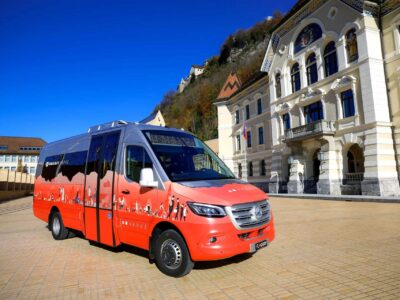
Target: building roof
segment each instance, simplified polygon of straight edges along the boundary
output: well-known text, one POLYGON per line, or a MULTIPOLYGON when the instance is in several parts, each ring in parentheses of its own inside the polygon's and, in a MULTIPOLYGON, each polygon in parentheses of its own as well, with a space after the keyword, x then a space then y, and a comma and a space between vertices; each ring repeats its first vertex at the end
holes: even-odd
POLYGON ((270 31, 273 32, 288 20, 300 9, 304 6, 309 2, 313 0, 298 0, 289 11, 289 12, 285 14, 285 15, 277 25, 270 31))
MULTIPOLYGON (((298 0, 289 11, 281 20, 281 21, 270 31, 273 32, 280 27, 288 20, 296 14, 300 9, 313 0, 298 0)), ((382 5, 386 2, 391 1, 389 0, 364 0, 364 2, 370 2, 374 3, 378 5, 382 5)), ((346 1, 342 1, 345 2, 347 5, 346 1)))
POLYGON ((193 64, 192 67, 195 68, 203 69, 205 66, 203 65, 193 64))
POLYGON ((231 97, 237 94, 246 89, 255 83, 263 78, 268 76, 268 73, 262 72, 263 71, 259 71, 254 74, 247 80, 243 83, 237 91, 231 95, 231 97))
POLYGON ((233 94, 241 87, 241 83, 240 80, 235 72, 231 72, 228 77, 221 90, 217 98, 217 100, 222 100, 228 98, 233 94))
POLYGON ((42 138, 30 137, 20 137, 0 136, 0 154, 39 154, 40 150, 38 147, 41 148, 47 143, 42 138), (29 148, 33 148, 30 151, 29 148))
POLYGON ((157 110, 156 112, 154 112, 150 115, 144 119, 139 122, 140 123, 145 124, 149 122, 155 118, 158 112, 157 110))
POLYGON ((245 90, 250 87, 254 84, 260 80, 264 78, 268 78, 268 73, 262 72, 263 71, 259 71, 254 74, 247 80, 237 89, 229 96, 224 98, 217 98, 217 100, 220 100, 216 103, 228 100, 234 96, 245 90))

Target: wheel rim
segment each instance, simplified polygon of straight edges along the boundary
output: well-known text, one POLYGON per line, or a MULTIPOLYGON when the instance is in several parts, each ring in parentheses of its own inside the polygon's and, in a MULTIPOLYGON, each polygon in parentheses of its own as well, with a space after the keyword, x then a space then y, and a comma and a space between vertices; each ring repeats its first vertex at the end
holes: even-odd
POLYGON ((165 240, 161 247, 161 256, 163 264, 170 269, 177 269, 182 263, 182 252, 180 247, 178 243, 171 239, 165 240))
POLYGON ((52 227, 53 232, 57 237, 60 231, 61 226, 60 223, 59 218, 55 217, 53 218, 52 227))

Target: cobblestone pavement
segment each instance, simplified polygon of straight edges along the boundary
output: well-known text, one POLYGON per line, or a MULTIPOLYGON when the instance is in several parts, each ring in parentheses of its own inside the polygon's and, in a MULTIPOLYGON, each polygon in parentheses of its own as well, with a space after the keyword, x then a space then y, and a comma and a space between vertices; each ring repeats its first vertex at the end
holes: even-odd
POLYGON ((271 245, 252 256, 241 256, 221 262, 199 263, 188 276, 176 279, 165 276, 147 259, 146 252, 125 246, 121 251, 113 251, 92 245, 82 238, 77 237, 62 241, 54 241, 44 222, 34 218, 30 206, 31 201, 29 197, 0 204, 0 299, 21 298, 61 298, 74 299, 78 298, 93 299, 101 298, 146 299, 276 299, 400 299, 400 204, 362 203, 275 198, 271 200, 276 222, 276 239, 271 245))

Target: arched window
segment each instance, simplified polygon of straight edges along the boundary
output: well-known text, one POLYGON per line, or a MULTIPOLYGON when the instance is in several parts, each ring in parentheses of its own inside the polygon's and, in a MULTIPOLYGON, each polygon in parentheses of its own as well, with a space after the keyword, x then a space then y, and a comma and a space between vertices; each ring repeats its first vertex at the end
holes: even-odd
POLYGON ((322 37, 322 31, 321 27, 317 24, 313 23, 308 25, 302 30, 298 36, 295 41, 294 48, 294 54, 301 51, 302 50, 311 44, 315 41, 322 37))
POLYGON ((358 60, 358 50, 357 39, 356 30, 353 28, 346 33, 346 46, 348 61, 350 63, 358 60))
POLYGON ((297 63, 295 63, 292 68, 291 71, 291 75, 292 93, 293 93, 299 90, 300 90, 301 86, 300 81, 300 73, 299 64, 297 63))
POLYGON ((325 76, 327 77, 338 72, 338 64, 336 50, 335 44, 332 40, 331 42, 329 42, 325 48, 324 53, 325 72, 325 76))
POLYGON ((317 68, 316 57, 315 53, 313 53, 308 56, 306 63, 307 81, 308 85, 310 85, 318 81, 318 75, 317 68))
POLYGON ((280 98, 281 96, 281 74, 279 73, 278 72, 275 76, 275 86, 276 94, 276 98, 280 98))

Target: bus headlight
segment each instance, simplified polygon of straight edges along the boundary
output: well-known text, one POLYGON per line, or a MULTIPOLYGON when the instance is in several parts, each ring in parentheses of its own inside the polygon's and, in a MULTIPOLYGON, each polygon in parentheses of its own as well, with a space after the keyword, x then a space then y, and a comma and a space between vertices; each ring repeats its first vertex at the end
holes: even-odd
POLYGON ((217 217, 215 218, 227 216, 225 212, 224 207, 214 205, 206 204, 191 202, 187 202, 188 205, 192 212, 200 216, 209 217, 217 217))

